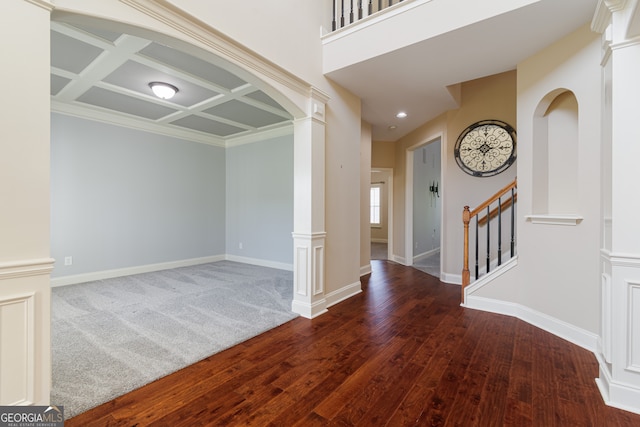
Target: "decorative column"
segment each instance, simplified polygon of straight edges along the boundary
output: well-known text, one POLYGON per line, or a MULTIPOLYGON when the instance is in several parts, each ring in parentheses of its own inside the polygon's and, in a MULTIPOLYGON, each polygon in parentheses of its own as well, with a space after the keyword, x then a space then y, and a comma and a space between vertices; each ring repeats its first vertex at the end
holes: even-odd
POLYGON ((0 405, 48 405, 51 381, 50 310, 50 274, 53 264, 50 254, 49 174, 50 118, 50 16, 53 5, 46 0, 12 0, 0 2, 0 36, 3 40, 0 80, 4 83, 0 116, 2 120, 2 141, 0 145, 0 260, 0 405))
POLYGON ((325 225, 325 105, 329 96, 312 88, 309 100, 307 117, 294 121, 294 232, 292 233, 294 242, 294 291, 292 310, 305 318, 313 318, 327 311, 326 306, 324 276, 325 242, 326 238, 325 225))
POLYGON ((602 226, 603 245, 602 254, 602 320, 601 343, 597 356, 600 367, 600 373, 597 383, 605 401, 609 405, 640 414, 640 238, 640 224, 637 219, 640 206, 637 184, 640 180, 640 169, 636 166, 640 155, 640 128, 637 123, 640 106, 640 17, 640 5, 638 0, 600 0, 591 28, 603 34, 603 86, 604 94, 603 117, 603 179, 604 220, 602 226))

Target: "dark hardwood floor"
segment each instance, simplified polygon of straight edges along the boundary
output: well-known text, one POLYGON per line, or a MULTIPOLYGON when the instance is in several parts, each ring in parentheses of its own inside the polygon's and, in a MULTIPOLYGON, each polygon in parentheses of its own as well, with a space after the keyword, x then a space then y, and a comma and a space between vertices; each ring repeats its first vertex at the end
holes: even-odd
POLYGON ((594 382, 599 367, 592 353, 514 318, 460 308, 460 287, 444 284, 420 271, 385 261, 372 261, 373 273, 363 279, 363 293, 330 308, 329 313, 312 320, 300 318, 66 421, 66 426, 271 426, 574 426, 640 426, 640 416, 605 406, 594 382))

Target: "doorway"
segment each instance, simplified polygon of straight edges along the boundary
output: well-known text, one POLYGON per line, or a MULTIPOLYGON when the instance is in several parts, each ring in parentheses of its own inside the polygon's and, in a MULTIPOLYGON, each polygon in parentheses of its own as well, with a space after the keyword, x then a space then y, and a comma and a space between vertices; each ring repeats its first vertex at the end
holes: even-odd
POLYGON ((406 231, 405 264, 417 268, 437 277, 440 277, 442 261, 440 257, 442 246, 442 221, 443 191, 442 174, 441 135, 411 147, 407 151, 406 175, 407 179, 406 192, 406 231))
POLYGON ((371 259, 383 259, 394 260, 393 248, 393 169, 389 168, 375 168, 371 170, 371 213, 370 217, 371 229, 371 259))

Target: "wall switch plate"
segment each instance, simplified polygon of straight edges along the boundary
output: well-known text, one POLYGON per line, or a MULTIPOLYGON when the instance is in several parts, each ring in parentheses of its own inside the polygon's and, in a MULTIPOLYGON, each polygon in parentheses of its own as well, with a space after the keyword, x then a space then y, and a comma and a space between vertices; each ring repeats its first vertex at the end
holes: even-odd
POLYGON ((69 266, 73 264, 72 256, 68 256, 64 258, 64 264, 65 266, 69 266))

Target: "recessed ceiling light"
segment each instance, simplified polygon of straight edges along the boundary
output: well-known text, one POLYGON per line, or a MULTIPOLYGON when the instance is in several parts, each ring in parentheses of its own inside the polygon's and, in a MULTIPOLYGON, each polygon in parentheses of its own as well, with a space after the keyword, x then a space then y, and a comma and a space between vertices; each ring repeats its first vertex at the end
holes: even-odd
POLYGON ((397 127, 395 125, 391 125, 387 127, 389 128, 387 129, 391 130, 395 130, 397 127))
POLYGON ((407 113, 403 111, 399 112, 396 115, 397 118, 405 118, 407 117, 407 113))
POLYGON ((156 96, 162 99, 170 99, 178 92, 178 88, 170 84, 161 82, 152 82, 148 84, 156 96))

